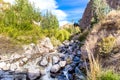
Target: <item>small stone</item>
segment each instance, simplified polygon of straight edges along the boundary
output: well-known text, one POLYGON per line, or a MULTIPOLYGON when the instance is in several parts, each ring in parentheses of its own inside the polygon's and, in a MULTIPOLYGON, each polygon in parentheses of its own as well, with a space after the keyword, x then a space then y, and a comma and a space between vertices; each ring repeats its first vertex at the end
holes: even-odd
POLYGON ((40 70, 35 68, 32 68, 28 70, 28 77, 31 79, 29 80, 34 80, 38 77, 40 77, 40 70))
POLYGON ((80 55, 81 54, 80 50, 77 50, 77 55, 80 55))
POLYGON ((25 63, 21 60, 18 62, 17 63, 18 68, 19 66, 23 66, 24 64, 25 63))
POLYGON ((77 63, 80 62, 80 58, 77 56, 76 55, 73 59, 73 61, 77 63))
POLYGON ((52 59, 52 63, 55 64, 59 62, 60 58, 57 56, 53 56, 52 59))
POLYGON ((9 64, 5 64, 7 65, 3 67, 3 70, 9 70, 10 68, 10 63, 7 63, 9 64))
POLYGON ((40 62, 40 66, 44 66, 43 67, 47 66, 48 62, 49 61, 45 58, 43 58, 40 62))
POLYGON ((17 54, 13 54, 11 57, 11 59, 17 59, 21 57, 21 55, 20 55, 16 53, 17 54))
POLYGON ((28 58, 23 58, 22 61, 26 63, 28 60, 28 58))
POLYGON ((46 73, 45 69, 41 69, 40 71, 41 75, 45 75, 46 73))
POLYGON ((60 69, 60 66, 57 64, 52 66, 50 71, 53 73, 57 73, 60 69))
POLYGON ((35 44, 33 43, 31 43, 30 46, 34 49, 35 48, 35 44))
POLYGON ((13 71, 15 71, 17 69, 17 65, 15 64, 11 64, 10 66, 10 70, 13 71))
POLYGON ((0 62, 0 69, 3 69, 7 64, 4 62, 0 62))
POLYGON ((66 61, 60 61, 59 63, 60 67, 65 67, 66 63, 66 61))

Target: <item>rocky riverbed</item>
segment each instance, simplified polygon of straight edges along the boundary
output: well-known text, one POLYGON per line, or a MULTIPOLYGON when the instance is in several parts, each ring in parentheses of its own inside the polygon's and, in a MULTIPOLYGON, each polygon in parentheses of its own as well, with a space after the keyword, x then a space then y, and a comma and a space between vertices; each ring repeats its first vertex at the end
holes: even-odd
POLYGON ((79 41, 75 40, 76 41, 70 40, 72 41, 66 41, 57 48, 54 48, 49 38, 45 38, 45 39, 41 41, 37 44, 33 44, 33 43, 28 45, 24 45, 23 48, 24 52, 20 54, 16 53, 17 51, 11 54, 1 54, 0 57, 0 80, 86 80, 85 75, 85 67, 86 65, 84 61, 82 60, 81 55, 80 47, 81 43, 79 41))

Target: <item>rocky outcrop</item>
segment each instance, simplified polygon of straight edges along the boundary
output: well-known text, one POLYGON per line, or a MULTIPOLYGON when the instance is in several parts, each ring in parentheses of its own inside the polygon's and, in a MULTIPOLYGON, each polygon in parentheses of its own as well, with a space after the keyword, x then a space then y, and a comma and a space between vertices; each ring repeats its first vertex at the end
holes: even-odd
POLYGON ((95 57, 98 56, 101 58, 101 62, 103 67, 112 68, 113 68, 118 72, 120 72, 120 61, 119 63, 120 57, 120 12, 118 11, 113 11, 109 13, 105 19, 101 21, 97 24, 95 26, 88 36, 87 35, 87 40, 86 38, 84 46, 81 47, 81 51, 84 58, 88 58, 88 54, 92 54, 91 55, 93 54, 95 57))
MULTIPOLYGON (((93 0, 90 0, 89 3, 88 3, 83 15, 81 20, 80 23, 80 27, 84 29, 91 27, 90 26, 91 20, 93 16, 93 12, 94 12, 92 8, 93 2, 93 0)), ((108 4, 111 8, 116 9, 120 6, 120 0, 106 0, 108 4)))

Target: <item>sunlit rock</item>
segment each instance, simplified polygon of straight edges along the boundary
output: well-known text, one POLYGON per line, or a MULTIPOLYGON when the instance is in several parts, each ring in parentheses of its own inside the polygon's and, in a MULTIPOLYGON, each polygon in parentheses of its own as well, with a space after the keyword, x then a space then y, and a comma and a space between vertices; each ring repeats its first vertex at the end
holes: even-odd
POLYGON ((60 67, 65 67, 66 63, 66 61, 60 61, 59 63, 60 67))
POLYGON ((53 65, 50 71, 53 73, 57 73, 60 69, 60 66, 58 64, 54 64, 56 65, 53 65))

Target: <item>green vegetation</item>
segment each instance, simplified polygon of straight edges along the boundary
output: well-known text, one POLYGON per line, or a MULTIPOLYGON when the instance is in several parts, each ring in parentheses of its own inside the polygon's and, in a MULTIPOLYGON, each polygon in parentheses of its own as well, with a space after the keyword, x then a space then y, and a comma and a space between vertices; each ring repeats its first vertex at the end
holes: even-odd
POLYGON ((112 52, 110 51, 112 51, 115 44, 115 39, 116 41, 115 37, 111 36, 108 36, 108 37, 101 39, 103 40, 99 43, 98 44, 100 48, 99 47, 99 52, 104 55, 106 54, 106 55, 110 53, 112 52))
POLYGON ((69 28, 65 28, 67 31, 73 35, 77 33, 80 33, 81 31, 79 27, 75 27, 71 26, 69 28))
POLYGON ((39 40, 45 37, 50 37, 52 40, 53 44, 56 44, 57 39, 59 43, 60 40, 61 42, 67 39, 69 39, 70 35, 70 33, 68 31, 64 30, 60 30, 59 28, 59 24, 57 19, 56 16, 51 13, 52 12, 47 11, 45 15, 44 13, 44 16, 42 16, 40 10, 35 8, 28 0, 16 0, 15 4, 13 5, 8 4, 9 7, 4 9, 2 8, 1 7, 0 16, 0 34, 3 34, 1 35, 6 36, 10 38, 12 40, 10 41, 15 41, 17 43, 21 43, 25 44, 33 42, 36 43, 38 39, 39 40), (61 36, 58 35, 63 35, 61 36), (54 40, 56 41, 53 41, 54 40))
POLYGON ((51 29, 55 29, 59 27, 57 18, 55 17, 57 16, 52 15, 52 13, 47 11, 45 15, 42 17, 41 24, 42 28, 51 29))
POLYGON ((84 41, 86 39, 89 32, 90 31, 86 29, 84 32, 80 33, 79 41, 84 41))
POLYGON ((100 20, 104 19, 107 14, 111 11, 111 9, 107 3, 105 2, 107 1, 97 0, 93 0, 93 4, 92 7, 93 5, 94 15, 91 21, 91 25, 92 25, 99 22, 100 20))
POLYGON ((70 34, 67 30, 63 29, 62 29, 58 31, 55 35, 56 38, 62 42, 65 40, 68 40, 70 38, 70 34))
POLYGON ((97 80, 120 80, 120 75, 116 73, 111 70, 106 70, 108 71, 103 71, 100 75, 97 80))
POLYGON ((53 45, 54 46, 56 47, 60 45, 61 44, 60 40, 56 39, 54 36, 50 38, 53 45))

